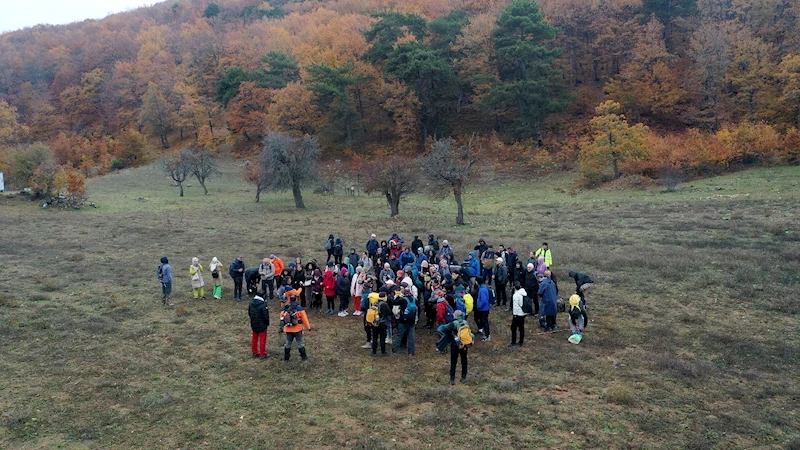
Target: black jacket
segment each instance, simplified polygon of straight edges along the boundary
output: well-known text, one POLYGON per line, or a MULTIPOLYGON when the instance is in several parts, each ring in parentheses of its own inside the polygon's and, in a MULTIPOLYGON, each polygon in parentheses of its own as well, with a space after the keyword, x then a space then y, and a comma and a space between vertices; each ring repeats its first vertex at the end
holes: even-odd
POLYGON ((580 272, 570 271, 569 276, 574 279, 575 279, 576 283, 576 287, 579 288, 585 284, 593 283, 593 279, 585 272, 580 272))
POLYGON ((346 296, 350 296, 350 280, 349 276, 344 276, 340 274, 336 277, 335 292, 337 295, 346 296))
POLYGON ((412 253, 417 254, 418 247, 419 248, 423 248, 424 251, 424 245, 421 239, 417 238, 412 241, 411 248, 412 253))
POLYGON ((535 270, 529 272, 525 270, 522 280, 516 280, 522 282, 523 286, 527 292, 532 293, 528 296, 535 296, 538 292, 539 284, 537 279, 535 270), (521 281, 524 280, 524 282, 521 281))
POLYGON ((244 269, 245 267, 243 261, 239 261, 238 259, 235 259, 231 265, 229 269, 229 275, 233 278, 239 278, 243 277, 243 272, 239 272, 239 269, 244 269))
POLYGON ((400 261, 398 258, 392 259, 387 260, 387 261, 390 265, 391 270, 396 273, 398 271, 402 269, 400 261))
POLYGON ((267 305, 265 301, 256 299, 254 298, 250 303, 248 309, 252 331, 259 333, 265 331, 269 325, 269 315, 267 305))

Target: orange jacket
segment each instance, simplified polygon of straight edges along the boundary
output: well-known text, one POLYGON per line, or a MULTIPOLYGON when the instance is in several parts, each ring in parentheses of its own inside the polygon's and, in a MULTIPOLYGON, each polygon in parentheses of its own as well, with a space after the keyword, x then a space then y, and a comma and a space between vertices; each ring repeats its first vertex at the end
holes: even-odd
POLYGON ((276 277, 281 274, 284 268, 284 264, 282 260, 278 257, 276 256, 275 258, 271 260, 272 263, 275 269, 275 271, 276 277))
POLYGON ((293 326, 284 326, 284 332, 290 332, 294 333, 303 331, 304 328, 310 331, 311 330, 311 326, 306 313, 304 309, 298 305, 298 313, 297 311, 298 324, 293 326))

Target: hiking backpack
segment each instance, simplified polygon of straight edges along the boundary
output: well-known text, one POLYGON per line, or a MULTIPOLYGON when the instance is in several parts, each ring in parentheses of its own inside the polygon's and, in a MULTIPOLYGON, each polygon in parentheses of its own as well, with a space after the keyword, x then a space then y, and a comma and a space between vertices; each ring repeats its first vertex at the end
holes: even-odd
POLYGON ((286 308, 281 311, 280 317, 281 321, 281 325, 284 327, 289 326, 294 326, 299 323, 297 315, 297 308, 286 308))
POLYGON ((522 309, 523 313, 528 314, 533 314, 534 312, 533 302, 529 296, 525 295, 522 300, 522 309))
POLYGON ((456 332, 455 341, 459 345, 459 349, 469 348, 474 342, 474 336, 471 330, 469 325, 465 319, 459 325, 456 332))
POLYGON ((370 306, 366 313, 366 320, 367 324, 372 325, 370 326, 376 327, 380 325, 379 305, 377 303, 370 306))
POLYGON ((160 282, 162 280, 163 274, 163 264, 160 264, 157 269, 157 276, 160 282))
POLYGON ((417 308, 416 304, 412 301, 409 301, 406 308, 404 312, 404 319, 407 320, 416 320, 417 316, 417 308))
POLYGON ((445 321, 448 322, 452 322, 454 319, 454 311, 452 307, 448 304, 446 304, 445 317, 445 321))
POLYGON ((332 250, 333 244, 332 240, 327 240, 325 245, 325 249, 328 250, 332 250))

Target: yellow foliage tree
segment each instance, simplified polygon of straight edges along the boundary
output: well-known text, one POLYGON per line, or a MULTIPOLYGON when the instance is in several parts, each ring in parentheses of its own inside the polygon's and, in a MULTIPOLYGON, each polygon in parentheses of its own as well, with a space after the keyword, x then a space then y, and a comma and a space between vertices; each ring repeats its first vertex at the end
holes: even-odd
POLYGON ((590 122, 593 135, 591 139, 582 146, 580 154, 581 173, 591 184, 602 180, 607 171, 611 167, 614 180, 621 175, 620 165, 627 161, 637 159, 644 159, 648 157, 647 146, 647 139, 649 132, 649 128, 643 124, 629 125, 624 115, 620 114, 621 105, 613 101, 605 101, 596 108, 596 115, 590 122))

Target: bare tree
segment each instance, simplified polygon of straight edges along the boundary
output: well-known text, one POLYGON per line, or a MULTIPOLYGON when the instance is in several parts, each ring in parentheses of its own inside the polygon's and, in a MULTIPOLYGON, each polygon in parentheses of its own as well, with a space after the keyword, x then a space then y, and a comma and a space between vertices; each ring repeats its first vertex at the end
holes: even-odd
POLYGON ((301 138, 282 133, 270 132, 263 138, 263 150, 261 154, 259 164, 260 184, 264 190, 291 190, 293 194, 296 208, 305 208, 301 191, 301 187, 314 180, 317 175, 318 162, 321 150, 316 138, 308 136, 301 138))
POLYGON ((191 172, 190 167, 185 158, 185 153, 181 152, 172 155, 164 159, 162 163, 165 172, 172 180, 176 182, 179 188, 179 196, 183 198, 184 194, 183 183, 191 172))
POLYGON ((190 173, 195 176, 203 189, 205 196, 209 194, 205 184, 206 180, 211 176, 221 174, 217 167, 217 163, 213 156, 212 152, 208 149, 204 147, 192 147, 186 149, 181 153, 189 168, 190 173))
POLYGON ((390 218, 399 215, 399 205, 402 198, 414 191, 419 180, 419 174, 417 168, 410 163, 409 159, 399 155, 391 156, 377 159, 364 165, 362 173, 365 193, 378 192, 384 195, 390 207, 390 218))
POLYGON ((464 186, 469 182, 472 169, 479 159, 475 156, 474 135, 468 144, 460 146, 451 138, 437 139, 434 143, 429 153, 418 158, 418 162, 422 170, 433 182, 432 186, 437 189, 444 187, 452 189, 457 205, 456 225, 464 225, 464 220, 462 194, 464 186))

